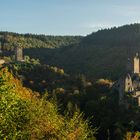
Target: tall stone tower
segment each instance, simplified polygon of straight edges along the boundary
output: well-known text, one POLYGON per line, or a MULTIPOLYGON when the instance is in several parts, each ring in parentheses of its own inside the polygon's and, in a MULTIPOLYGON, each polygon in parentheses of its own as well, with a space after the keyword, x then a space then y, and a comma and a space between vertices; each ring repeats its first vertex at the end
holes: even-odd
POLYGON ((23 61, 23 52, 22 48, 18 47, 16 47, 15 50, 15 60, 18 61, 23 61))
POLYGON ((134 58, 134 71, 133 69, 134 74, 139 74, 140 71, 139 70, 140 65, 139 64, 139 57, 137 52, 136 55, 134 58))

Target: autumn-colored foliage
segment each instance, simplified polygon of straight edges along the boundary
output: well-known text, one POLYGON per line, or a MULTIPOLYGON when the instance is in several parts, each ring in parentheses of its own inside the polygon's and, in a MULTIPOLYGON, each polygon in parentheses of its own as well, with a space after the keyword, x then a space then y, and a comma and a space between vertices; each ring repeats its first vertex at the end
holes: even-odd
POLYGON ((136 132, 132 133, 133 132, 127 132, 125 139, 126 140, 139 140, 140 138, 140 132, 136 132))
POLYGON ((24 139, 34 140, 80 140, 95 139, 92 134, 93 132, 88 126, 88 125, 87 121, 84 121, 82 116, 80 112, 75 112, 72 116, 68 116, 68 115, 63 116, 58 113, 58 109, 56 103, 52 100, 48 100, 48 97, 46 93, 42 98, 37 94, 39 93, 34 93, 30 90, 22 86, 22 85, 19 80, 15 79, 11 73, 9 73, 7 68, 1 68, 0 71, 0 139, 5 139, 9 140, 13 139, 15 140, 20 139, 26 140, 24 139))

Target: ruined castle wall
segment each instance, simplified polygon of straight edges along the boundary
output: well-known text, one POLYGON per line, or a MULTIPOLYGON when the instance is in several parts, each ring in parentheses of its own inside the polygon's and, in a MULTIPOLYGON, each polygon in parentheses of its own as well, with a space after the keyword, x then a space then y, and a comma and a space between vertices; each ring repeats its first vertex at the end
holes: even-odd
POLYGON ((139 59, 140 58, 136 57, 134 59, 134 73, 137 73, 138 75, 139 71, 139 66, 140 68, 139 63, 139 59))
POLYGON ((127 76, 125 80, 125 92, 132 92, 133 91, 133 87, 132 80, 130 76, 127 76))

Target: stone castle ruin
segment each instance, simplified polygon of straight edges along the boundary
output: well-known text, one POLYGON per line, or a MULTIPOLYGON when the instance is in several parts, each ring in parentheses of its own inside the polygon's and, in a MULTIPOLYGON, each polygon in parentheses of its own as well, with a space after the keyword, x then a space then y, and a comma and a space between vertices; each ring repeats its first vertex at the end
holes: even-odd
POLYGON ((20 47, 16 47, 15 50, 15 60, 18 61, 24 61, 23 56, 23 49, 20 47))
MULTIPOLYGON (((5 53, 7 57, 8 52, 10 55, 10 56, 13 55, 12 58, 14 57, 15 62, 16 61, 23 62, 24 61, 23 52, 23 48, 18 46, 14 46, 14 49, 9 51, 9 53, 5 48, 4 50, 5 46, 4 48, 5 44, 5 43, 1 41, 0 42, 0 57, 4 55, 5 53)), ((2 59, 0 59, 0 65, 4 63, 6 62, 2 59)))
POLYGON ((132 61, 129 59, 128 60, 126 70, 125 72, 114 85, 115 89, 117 89, 117 90, 119 94, 119 103, 120 105, 125 104, 125 105, 128 104, 128 97, 131 97, 131 103, 134 103, 138 105, 139 107, 140 105, 140 65, 139 56, 137 52, 132 61))

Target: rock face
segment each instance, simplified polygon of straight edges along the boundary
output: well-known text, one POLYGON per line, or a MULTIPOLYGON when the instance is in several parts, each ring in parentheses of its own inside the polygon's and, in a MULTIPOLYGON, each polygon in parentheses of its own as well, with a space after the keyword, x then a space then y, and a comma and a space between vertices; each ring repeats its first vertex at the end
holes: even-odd
POLYGON ((130 59, 128 59, 128 62, 126 70, 119 79, 113 86, 114 88, 118 90, 119 94, 119 102, 120 106, 122 104, 129 104, 128 102, 128 98, 126 97, 130 96, 129 97, 131 96, 133 101, 131 102, 138 104, 136 105, 140 106, 140 73, 139 56, 137 52, 135 56, 135 58, 134 56, 132 63, 130 59))

